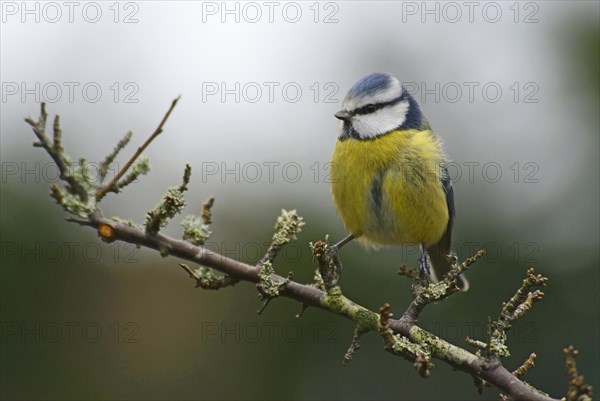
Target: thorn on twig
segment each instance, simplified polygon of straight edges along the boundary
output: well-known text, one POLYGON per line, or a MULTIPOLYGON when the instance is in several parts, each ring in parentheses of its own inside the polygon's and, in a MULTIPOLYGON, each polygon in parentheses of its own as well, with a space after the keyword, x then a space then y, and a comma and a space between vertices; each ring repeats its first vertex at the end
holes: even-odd
POLYGON ((262 314, 273 298, 271 297, 272 298, 268 298, 264 299, 262 306, 257 310, 257 314, 260 315, 262 314))
POLYGON ((179 263, 179 266, 183 268, 196 282, 196 288, 200 287, 201 288, 211 290, 218 290, 225 287, 233 286, 239 282, 239 280, 231 276, 226 275, 222 276, 215 274, 211 269, 203 267, 196 269, 190 268, 187 264, 179 263))
POLYGON ((566 358, 566 364, 567 374, 569 378, 569 389, 566 397, 567 401, 591 401, 593 387, 584 383, 584 376, 579 374, 575 359, 579 355, 579 351, 571 345, 563 350, 566 358))
POLYGON ((482 395, 486 382, 477 374, 472 375, 472 376, 474 380, 474 384, 476 388, 479 395, 482 395))
POLYGON ((360 349, 360 344, 359 340, 361 335, 358 330, 355 330, 351 343, 348 349, 345 354, 342 362, 342 366, 346 366, 351 362, 354 352, 360 349))
POLYGON ((197 280, 199 279, 199 275, 197 275, 195 271, 191 269, 188 265, 183 263, 179 263, 180 268, 181 267, 189 274, 190 278, 197 280))
POLYGON ((301 304, 301 309, 299 313, 294 316, 298 319, 302 318, 302 317, 304 313, 308 307, 308 305, 304 303, 301 304))
POLYGON ((44 128, 46 124, 48 115, 46 110, 46 106, 45 102, 42 102, 40 106, 41 106, 40 116, 38 120, 38 121, 33 120, 33 118, 29 117, 25 118, 25 120, 32 128, 36 128, 40 127, 44 128))

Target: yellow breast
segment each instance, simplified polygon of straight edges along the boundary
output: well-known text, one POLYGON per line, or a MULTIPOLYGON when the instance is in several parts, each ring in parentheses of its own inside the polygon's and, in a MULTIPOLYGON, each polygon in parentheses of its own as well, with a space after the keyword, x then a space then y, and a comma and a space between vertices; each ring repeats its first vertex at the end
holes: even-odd
POLYGON ((337 142, 332 159, 332 168, 331 172, 333 200, 342 221, 348 231, 370 246, 387 246, 405 244, 424 244, 429 246, 437 242, 445 231, 449 217, 445 194, 441 181, 441 170, 444 158, 440 142, 430 130, 399 130, 371 140, 357 140, 352 138, 337 142))

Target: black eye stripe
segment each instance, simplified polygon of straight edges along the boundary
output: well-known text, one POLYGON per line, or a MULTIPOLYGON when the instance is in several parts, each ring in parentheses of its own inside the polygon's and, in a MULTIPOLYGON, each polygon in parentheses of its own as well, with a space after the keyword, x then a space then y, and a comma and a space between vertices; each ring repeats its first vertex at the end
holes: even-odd
POLYGON ((389 106, 394 105, 406 99, 406 91, 402 91, 404 92, 397 98, 390 101, 374 104, 368 104, 354 110, 352 114, 359 115, 370 114, 375 112, 380 109, 389 106))

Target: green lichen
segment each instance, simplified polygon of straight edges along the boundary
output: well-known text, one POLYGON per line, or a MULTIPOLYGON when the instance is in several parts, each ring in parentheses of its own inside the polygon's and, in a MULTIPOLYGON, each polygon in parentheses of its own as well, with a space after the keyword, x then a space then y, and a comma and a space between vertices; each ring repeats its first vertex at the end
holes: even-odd
POLYGON ((392 336, 392 342, 388 346, 393 353, 397 354, 402 355, 410 359, 414 359, 420 354, 428 358, 431 358, 430 352, 427 346, 415 343, 410 341, 410 339, 406 337, 398 334, 392 336))
POLYGON ((130 219, 125 219, 118 217, 115 216, 110 219, 112 220, 128 226, 140 229, 142 228, 142 226, 134 222, 130 219))
POLYGON ((203 245, 210 236, 211 232, 208 225, 203 223, 201 218, 193 215, 189 215, 185 217, 181 223, 184 229, 183 239, 187 241, 196 245, 203 245))
POLYGON ((376 331, 379 323, 379 316, 375 313, 371 311, 362 308, 358 308, 353 314, 355 322, 357 326, 356 330, 361 333, 365 333, 369 331, 376 331))
POLYGON ((497 331, 489 340, 489 351, 492 355, 496 355, 502 357, 506 357, 510 356, 509 350, 505 343, 507 339, 507 334, 503 331, 497 331))
POLYGON ((302 217, 298 215, 296 210, 286 211, 283 208, 281 214, 277 219, 275 226, 276 231, 273 236, 272 241, 273 246, 280 247, 292 241, 297 239, 297 235, 305 224, 302 217))
POLYGON ((128 144, 132 136, 132 132, 128 131, 125 136, 121 139, 113 150, 104 160, 100 165, 99 170, 99 174, 100 182, 103 182, 108 172, 110 166, 114 161, 119 152, 128 144))
POLYGON ((446 297, 448 293, 451 289, 449 285, 443 281, 438 282, 422 288, 422 289, 418 296, 419 298, 419 303, 429 303, 437 301, 442 299, 446 297))
POLYGON ((96 207, 95 190, 95 183, 89 173, 89 165, 83 157, 78 164, 71 164, 72 170, 72 178, 76 183, 77 189, 68 183, 63 190, 57 186, 53 186, 51 196, 55 199, 57 203, 61 205, 65 211, 83 218, 85 218, 94 211, 96 207))
POLYGON ((167 225, 168 221, 183 210, 186 204, 182 193, 178 186, 169 188, 159 204, 152 210, 148 212, 145 223, 146 231, 151 234, 156 234, 163 227, 167 225))
POLYGON ((259 280, 257 287, 260 296, 264 299, 268 299, 273 298, 279 296, 280 292, 290 281, 289 277, 279 282, 273 281, 272 275, 274 274, 274 270, 271 261, 265 261, 262 266, 258 274, 259 280))
POLYGON ((191 175, 191 167, 186 164, 182 184, 178 187, 173 187, 169 188, 159 204, 155 208, 148 212, 145 223, 146 231, 151 234, 156 234, 163 227, 167 225, 168 221, 183 210, 186 204, 184 199, 183 192, 187 190, 187 186, 191 175))
POLYGON ((432 356, 439 359, 447 360, 459 365, 466 363, 473 363, 477 358, 477 356, 461 348, 448 343, 436 336, 415 325, 409 331, 412 342, 425 346, 432 356))
POLYGON ((132 172, 127 175, 124 179, 118 182, 115 186, 113 190, 116 193, 118 193, 124 188, 137 180, 139 176, 148 174, 150 172, 151 168, 149 160, 146 156, 140 156, 132 168, 132 172))
POLYGON ((221 289, 221 288, 235 285, 239 280, 230 276, 218 274, 211 269, 206 267, 190 268, 184 264, 180 264, 190 275, 190 276, 196 280, 196 287, 200 287, 204 289, 215 290, 221 289))
POLYGON ((356 324, 357 326, 356 330, 361 333, 365 333, 369 331, 376 331, 378 328, 379 320, 379 316, 375 313, 354 303, 347 298, 343 296, 340 287, 339 286, 331 288, 322 301, 323 305, 335 313, 349 316, 356 324))

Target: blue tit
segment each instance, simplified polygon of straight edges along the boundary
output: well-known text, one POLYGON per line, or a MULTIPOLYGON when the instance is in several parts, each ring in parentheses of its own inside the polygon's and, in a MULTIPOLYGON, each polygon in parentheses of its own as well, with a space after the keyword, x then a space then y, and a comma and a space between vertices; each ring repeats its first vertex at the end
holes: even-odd
MULTIPOLYGON (((452 265, 447 256, 451 253, 452 232, 455 215, 454 194, 441 141, 431 129, 418 104, 398 79, 388 73, 374 73, 359 80, 349 91, 343 102, 343 109, 336 113, 335 117, 342 121, 341 129, 332 158, 331 175, 333 201, 343 224, 350 235, 334 246, 336 250, 354 239, 368 247, 376 248, 410 244, 420 246, 423 254, 419 261, 422 272, 429 274, 434 283, 451 269, 452 265)), ((458 286, 466 291, 468 284, 462 276, 458 286)))

